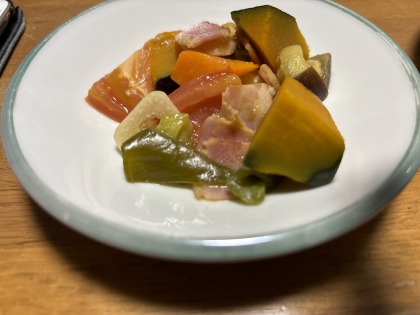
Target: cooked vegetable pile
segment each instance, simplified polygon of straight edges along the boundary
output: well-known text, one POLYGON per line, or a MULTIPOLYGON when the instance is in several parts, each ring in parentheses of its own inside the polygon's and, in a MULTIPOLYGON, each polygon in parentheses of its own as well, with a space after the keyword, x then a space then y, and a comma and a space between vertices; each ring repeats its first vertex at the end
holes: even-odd
POLYGON ((108 117, 120 123, 115 132, 114 139, 122 154, 125 175, 129 182, 143 182, 167 184, 191 184, 197 199, 214 200, 236 199, 248 204, 260 204, 269 189, 273 188, 282 177, 315 186, 328 184, 334 177, 341 161, 345 147, 344 141, 330 114, 322 102, 327 96, 331 72, 331 55, 327 53, 310 57, 309 48, 293 16, 271 6, 265 5, 231 12, 232 22, 221 25, 204 22, 184 30, 161 33, 149 41, 113 71, 93 84, 86 99, 89 104, 108 117))

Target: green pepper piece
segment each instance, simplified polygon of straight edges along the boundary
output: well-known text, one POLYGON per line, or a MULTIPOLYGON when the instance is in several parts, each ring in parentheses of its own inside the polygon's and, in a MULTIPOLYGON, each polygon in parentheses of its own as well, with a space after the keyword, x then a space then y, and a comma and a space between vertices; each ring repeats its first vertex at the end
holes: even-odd
POLYGON ((239 169, 233 173, 231 177, 227 180, 227 186, 232 193, 237 197, 247 204, 257 204, 261 202, 265 197, 266 191, 272 188, 277 184, 280 177, 279 176, 263 174, 251 170, 243 169, 239 169))
POLYGON ((216 162, 191 147, 182 144, 168 136, 158 131, 149 128, 141 131, 123 143, 121 152, 123 157, 124 170, 127 180, 130 182, 173 183, 201 183, 219 185, 225 185, 233 170, 216 162))
POLYGON ((156 130, 161 132, 169 136, 173 139, 178 141, 183 144, 189 145, 193 145, 193 126, 189 118, 189 115, 184 113, 177 113, 175 114, 162 116, 160 121, 156 129, 156 130))

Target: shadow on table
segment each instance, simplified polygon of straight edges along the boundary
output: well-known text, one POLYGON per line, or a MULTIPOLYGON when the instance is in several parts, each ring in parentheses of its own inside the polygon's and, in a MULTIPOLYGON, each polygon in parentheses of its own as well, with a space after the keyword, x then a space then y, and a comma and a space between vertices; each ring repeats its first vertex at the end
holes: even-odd
POLYGON ((414 56, 412 60, 418 71, 419 70, 420 72, 420 31, 417 36, 416 45, 414 49, 414 56))
POLYGON ((121 295, 131 298, 174 308, 182 312, 223 311, 247 308, 256 305, 276 305, 277 309, 283 300, 286 307, 294 305, 297 309, 311 307, 318 301, 325 311, 338 311, 333 314, 350 314, 366 315, 371 314, 388 315, 387 301, 383 300, 386 294, 380 294, 382 283, 375 283, 375 279, 383 279, 381 271, 366 266, 366 262, 358 263, 363 260, 369 260, 369 246, 374 246, 371 236, 386 213, 386 209, 378 217, 356 230, 338 239, 312 249, 292 255, 253 262, 229 264, 199 264, 164 261, 130 254, 103 245, 82 236, 52 219, 43 211, 34 205, 35 212, 44 231, 51 244, 73 267, 79 273, 121 295), (306 293, 306 300, 299 299, 306 293))

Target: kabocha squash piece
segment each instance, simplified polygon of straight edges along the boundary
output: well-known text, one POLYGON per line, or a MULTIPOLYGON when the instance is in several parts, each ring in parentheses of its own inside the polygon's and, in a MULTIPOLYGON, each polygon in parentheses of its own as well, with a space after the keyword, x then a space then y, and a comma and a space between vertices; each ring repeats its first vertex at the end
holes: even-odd
POLYGON ((181 85, 204 74, 224 69, 228 67, 231 69, 233 73, 239 76, 242 76, 255 70, 258 69, 258 65, 251 62, 247 62, 238 60, 233 60, 205 54, 193 51, 182 51, 180 54, 171 76, 172 80, 181 85))
POLYGON ((307 88, 320 98, 321 101, 325 100, 328 95, 328 89, 323 79, 323 75, 321 63, 319 60, 305 60, 302 49, 299 45, 291 45, 283 49, 280 54, 279 57, 281 64, 277 72, 277 75, 282 82, 285 77, 291 77, 302 83, 307 88))
POLYGON ((292 45, 300 45, 303 50, 305 59, 309 58, 309 48, 304 37, 301 33, 294 17, 276 8, 269 5, 255 7, 231 12, 231 16, 238 28, 249 40, 261 58, 263 59, 264 63, 268 64, 273 71, 277 72, 279 65, 277 58, 283 48, 292 45))
POLYGON ((320 63, 322 74, 322 78, 328 89, 329 87, 330 80, 331 74, 331 62, 332 58, 330 53, 324 53, 326 54, 317 55, 312 57, 308 59, 308 61, 312 60, 319 61, 320 63))
POLYGON ((154 38, 146 42, 150 49, 150 69, 152 81, 155 88, 159 79, 164 78, 170 76, 178 58, 178 57, 182 50, 181 46, 175 41, 175 37, 180 31, 174 31, 172 32, 164 32, 159 34, 154 38))
POLYGON ((244 165, 256 171, 268 174, 283 175, 299 182, 317 186, 329 183, 333 179, 341 161, 345 147, 344 140, 336 126, 330 114, 319 99, 299 82, 289 76, 284 81, 259 127, 244 159, 244 165))

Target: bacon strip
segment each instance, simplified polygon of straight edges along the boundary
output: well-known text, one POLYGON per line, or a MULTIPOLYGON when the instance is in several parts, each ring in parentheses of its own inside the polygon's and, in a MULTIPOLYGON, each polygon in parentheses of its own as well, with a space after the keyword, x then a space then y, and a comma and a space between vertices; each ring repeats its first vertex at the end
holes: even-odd
POLYGON ((206 144, 209 140, 214 139, 221 139, 225 141, 239 142, 240 143, 245 142, 249 142, 253 139, 254 132, 241 123, 238 117, 234 117, 230 120, 220 117, 216 115, 212 115, 206 119, 202 127, 200 139, 198 145, 198 149, 206 149, 206 144))
POLYGON ((193 185, 193 191, 196 199, 201 200, 218 201, 235 199, 237 197, 225 186, 217 186, 205 185, 201 185, 195 184, 197 185, 193 185))
MULTIPOLYGON (((245 155, 261 120, 270 106, 275 93, 273 88, 264 83, 257 83, 257 84, 230 86, 222 93, 222 106, 220 115, 213 115, 207 118, 201 128, 201 133, 197 148, 214 160, 235 170, 240 169, 245 155)), ((214 200, 221 200, 232 199, 232 194, 228 192, 227 188, 223 186, 216 186, 200 185, 193 187, 194 193, 197 199, 214 200)))
POLYGON ((271 104, 276 91, 265 83, 257 83, 255 84, 237 86, 229 86, 222 95, 222 99, 221 116, 227 119, 231 119, 236 115, 238 115, 242 123, 247 127, 254 131, 256 131, 261 121, 271 104))
POLYGON ((272 87, 277 91, 281 88, 280 87, 281 84, 276 74, 274 74, 274 73, 268 65, 264 64, 262 65, 261 65, 259 70, 258 72, 265 82, 272 87))
POLYGON ((193 26, 183 31, 176 35, 175 39, 177 42, 179 44, 185 48, 194 48, 206 42, 222 37, 230 35, 230 29, 223 27, 219 25, 207 22, 203 22, 193 26))

